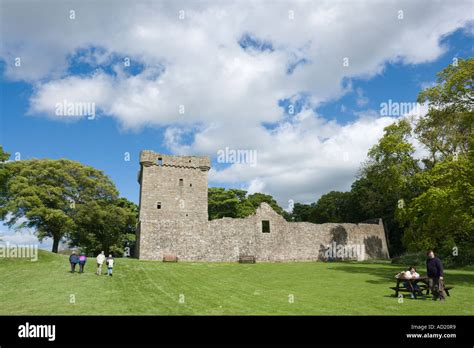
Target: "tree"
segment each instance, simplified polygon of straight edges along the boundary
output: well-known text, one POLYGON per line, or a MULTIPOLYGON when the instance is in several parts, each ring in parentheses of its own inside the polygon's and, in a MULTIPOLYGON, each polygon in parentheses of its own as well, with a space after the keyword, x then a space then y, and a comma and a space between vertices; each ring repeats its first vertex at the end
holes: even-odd
POLYGON ((272 196, 260 193, 255 193, 247 196, 247 191, 238 189, 232 189, 226 190, 223 188, 209 188, 208 193, 208 212, 210 220, 224 217, 243 218, 255 214, 256 210, 262 202, 268 203, 278 214, 283 215, 285 211, 280 207, 272 196))
POLYGON ((209 188, 208 193, 208 212, 210 220, 225 217, 232 217, 234 218, 239 217, 239 205, 242 200, 245 200, 246 191, 242 190, 225 190, 225 188, 209 188))
POLYGON ((349 218, 348 215, 349 207, 350 193, 348 192, 331 191, 320 198, 315 205, 309 216, 309 221, 315 223, 322 223, 333 222, 337 223, 344 222, 348 222, 349 218))
POLYGON ((89 201, 79 205, 75 211, 74 218, 76 228, 70 233, 70 244, 81 247, 86 253, 95 255, 103 251, 115 254, 123 254, 125 244, 129 243, 131 248, 133 248, 135 241, 136 226, 138 218, 138 209, 136 205, 124 198, 111 201, 103 200, 89 201))
POLYGON ((74 219, 76 208, 94 201, 112 201, 117 199, 118 192, 110 179, 102 172, 89 166, 82 165, 81 163, 64 159, 57 160, 43 159, 22 160, 5 164, 6 178, 0 201, 0 216, 10 228, 20 222, 19 227, 26 227, 34 228, 39 239, 49 237, 53 239, 52 251, 57 253, 59 242, 63 237, 67 237, 77 227, 74 219))
POLYGON ((302 222, 306 222, 310 221, 310 216, 315 207, 315 203, 309 204, 295 203, 292 212, 286 215, 285 218, 289 221, 302 222))
POLYGON ((429 109, 427 115, 421 118, 417 123, 415 131, 420 142, 424 144, 430 152, 430 156, 428 165, 433 165, 438 161, 446 158, 452 155, 462 153, 467 153, 469 146, 469 138, 472 132, 474 100, 473 88, 474 80, 474 58, 459 61, 457 65, 450 65, 438 74, 438 80, 436 85, 421 92, 418 96, 418 102, 423 103, 427 102, 429 109))
POLYGON ((418 97, 418 102, 428 102, 428 113, 419 120, 415 129, 415 133, 420 142, 425 145, 431 155, 424 161, 426 168, 414 177, 421 190, 409 203, 406 208, 397 209, 397 218, 404 224, 406 231, 403 240, 405 246, 410 250, 416 250, 430 248, 438 249, 453 261, 460 264, 471 262, 474 256, 474 184, 474 157, 473 153, 474 97, 473 92, 474 70, 474 58, 460 60, 457 65, 450 65, 438 74, 438 84, 421 92, 418 97), (460 251, 457 256, 453 254, 453 247, 460 251))
POLYGON ((435 248, 446 257, 459 256, 460 263, 472 262, 474 255, 474 164, 473 159, 463 155, 455 160, 446 160, 436 163, 432 169, 419 174, 418 179, 424 191, 412 200, 406 208, 397 210, 397 216, 400 221, 405 223, 406 228, 403 241, 407 248, 412 251, 423 250, 435 248))
POLYGON ((254 193, 249 195, 248 194, 247 200, 253 207, 254 209, 252 213, 255 213, 256 209, 260 206, 260 204, 264 202, 270 205, 276 213, 282 215, 284 214, 284 210, 280 207, 274 198, 270 195, 265 194, 261 193, 254 193))
POLYGON ((395 212, 398 206, 404 206, 419 190, 414 179, 415 174, 421 171, 417 160, 413 156, 415 147, 411 144, 412 130, 410 122, 406 119, 402 119, 386 127, 383 136, 376 145, 371 148, 368 153, 369 159, 362 168, 360 178, 352 186, 352 202, 356 202, 360 210, 357 214, 359 219, 363 217, 367 219, 381 217, 385 223, 388 230, 389 248, 392 255, 400 254, 404 248, 401 242, 403 230, 395 216, 395 212))
POLYGON ((0 207, 4 205, 6 202, 5 203, 6 197, 6 185, 8 178, 8 171, 6 167, 6 163, 5 162, 9 159, 10 155, 10 154, 4 151, 2 146, 0 146, 0 207))
POLYGON ((8 160, 10 156, 10 154, 4 151, 3 146, 0 145, 0 163, 2 163, 8 160))

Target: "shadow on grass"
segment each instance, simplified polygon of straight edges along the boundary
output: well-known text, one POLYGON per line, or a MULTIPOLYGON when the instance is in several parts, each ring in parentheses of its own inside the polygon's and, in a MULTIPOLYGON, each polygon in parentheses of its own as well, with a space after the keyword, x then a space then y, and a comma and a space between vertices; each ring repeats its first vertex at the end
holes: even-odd
MULTIPOLYGON (((374 284, 387 284, 387 286, 395 286, 396 280, 394 275, 404 269, 392 268, 394 269, 386 268, 380 268, 366 267, 347 264, 349 265, 334 265, 332 268, 333 270, 346 272, 351 273, 357 273, 366 274, 377 277, 377 279, 366 280, 367 283, 374 284)), ((474 286, 474 274, 452 274, 449 269, 445 273, 445 282, 446 286, 466 285, 470 286, 474 286)), ((420 270, 423 277, 424 272, 420 270)))

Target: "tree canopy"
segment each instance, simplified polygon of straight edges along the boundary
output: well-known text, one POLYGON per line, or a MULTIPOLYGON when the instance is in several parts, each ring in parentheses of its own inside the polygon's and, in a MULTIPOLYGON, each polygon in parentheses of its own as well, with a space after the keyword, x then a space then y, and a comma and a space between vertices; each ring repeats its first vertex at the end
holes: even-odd
POLYGON ((127 209, 119 207, 118 193, 112 181, 101 171, 71 160, 32 159, 3 163, 1 170, 2 184, 0 202, 0 216, 8 226, 25 227, 33 228, 40 240, 49 237, 53 239, 52 251, 57 253, 60 240, 64 238, 71 240, 87 250, 91 248, 91 239, 99 242, 94 251, 104 248, 109 250, 117 241, 118 230, 130 231, 130 226, 133 222, 127 209), (106 220, 109 224, 104 233, 104 224, 106 220), (94 238, 85 238, 84 233, 88 236, 94 235, 94 238))
POLYGON ((254 214, 261 203, 264 202, 268 203, 277 213, 283 216, 285 212, 277 203, 273 197, 269 195, 261 193, 254 193, 247 196, 247 191, 239 189, 209 188, 208 193, 208 212, 210 220, 224 217, 243 218, 254 214))
POLYGON ((389 247, 391 255, 398 255, 405 251, 424 251, 429 248, 435 249, 453 263, 464 264, 474 261, 474 163, 473 144, 474 98, 473 93, 474 59, 470 58, 447 67, 438 74, 437 84, 420 92, 417 101, 428 105, 428 113, 415 118, 404 117, 385 128, 383 137, 368 151, 368 159, 361 168, 359 176, 353 183, 349 192, 331 191, 312 204, 295 204, 295 209, 289 215, 289 220, 317 222, 357 222, 382 217, 389 233, 389 247), (427 150, 427 158, 415 158, 414 138, 427 150))

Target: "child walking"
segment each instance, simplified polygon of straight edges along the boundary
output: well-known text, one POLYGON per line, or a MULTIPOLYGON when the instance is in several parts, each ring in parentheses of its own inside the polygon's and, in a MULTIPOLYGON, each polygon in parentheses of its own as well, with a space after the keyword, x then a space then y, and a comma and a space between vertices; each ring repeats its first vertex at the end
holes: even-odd
POLYGON ((112 276, 113 269, 114 263, 114 259, 110 253, 109 256, 106 261, 107 267, 107 274, 110 276, 112 276))

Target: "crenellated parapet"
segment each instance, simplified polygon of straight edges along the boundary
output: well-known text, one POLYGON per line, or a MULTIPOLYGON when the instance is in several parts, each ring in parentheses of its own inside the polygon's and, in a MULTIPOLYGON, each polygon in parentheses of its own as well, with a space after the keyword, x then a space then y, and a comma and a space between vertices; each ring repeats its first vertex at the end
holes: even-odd
POLYGON ((179 168, 188 168, 199 169, 203 171, 209 171, 211 166, 210 158, 207 156, 174 156, 157 153, 153 151, 147 150, 143 150, 140 154, 140 164, 146 167, 155 165, 158 166, 174 167, 179 168))

